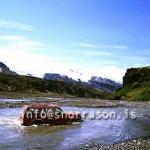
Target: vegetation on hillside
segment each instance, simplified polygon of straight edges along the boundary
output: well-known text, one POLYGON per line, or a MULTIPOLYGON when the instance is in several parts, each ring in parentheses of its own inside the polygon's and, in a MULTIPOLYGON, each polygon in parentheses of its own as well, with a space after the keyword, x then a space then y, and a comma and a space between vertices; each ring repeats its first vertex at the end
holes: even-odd
POLYGON ((149 101, 150 99, 150 67, 144 67, 142 68, 134 68, 128 69, 123 79, 123 87, 117 90, 116 93, 111 95, 110 98, 110 99, 129 100, 145 101, 149 101))
MULTIPOLYGON (((0 95, 6 93, 10 92, 13 93, 29 93, 30 95, 38 92, 43 93, 51 93, 49 92, 55 93, 61 95, 71 95, 77 97, 82 97, 99 98, 105 98, 107 94, 107 93, 88 87, 79 84, 67 83, 66 83, 62 81, 42 80, 44 79, 29 76, 13 75, 11 75, 0 73, 0 95)), ((48 97, 48 94, 47 95, 48 97)))

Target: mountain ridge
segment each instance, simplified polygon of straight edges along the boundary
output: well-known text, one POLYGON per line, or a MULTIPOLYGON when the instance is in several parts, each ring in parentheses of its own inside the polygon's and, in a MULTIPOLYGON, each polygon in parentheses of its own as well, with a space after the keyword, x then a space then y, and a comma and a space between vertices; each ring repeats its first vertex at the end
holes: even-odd
POLYGON ((51 93, 53 93, 64 96, 66 95, 67 96, 93 98, 106 98, 107 94, 107 93, 93 88, 79 83, 80 82, 75 83, 71 82, 69 83, 62 81, 58 81, 48 80, 36 77, 30 76, 20 75, 13 72, 3 63, 1 63, 1 66, 2 70, 0 73, 0 95, 4 93, 6 94, 9 93, 12 95, 16 93, 24 94, 28 94, 32 95, 33 94, 40 93, 41 95, 45 94, 51 96, 51 93))
POLYGON ((107 78, 98 77, 94 76, 92 76, 90 80, 89 79, 88 84, 95 88, 96 88, 109 92, 115 92, 117 89, 122 87, 122 84, 107 78))
POLYGON ((81 80, 82 79, 78 79, 78 81, 71 78, 66 75, 64 75, 53 73, 45 73, 43 77, 43 79, 49 80, 53 80, 62 81, 69 83, 79 83, 84 85, 87 86, 100 90, 102 90, 108 92, 115 92, 115 90, 123 86, 122 85, 122 84, 119 83, 110 79, 100 77, 92 76, 91 79, 86 82, 81 80))

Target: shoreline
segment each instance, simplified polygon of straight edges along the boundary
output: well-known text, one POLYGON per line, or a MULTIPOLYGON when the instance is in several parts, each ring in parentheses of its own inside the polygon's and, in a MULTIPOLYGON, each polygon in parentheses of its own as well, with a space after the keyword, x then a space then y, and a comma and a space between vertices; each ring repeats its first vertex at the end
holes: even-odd
POLYGON ((150 101, 146 101, 142 102, 136 101, 128 101, 110 100, 99 99, 83 98, 62 98, 54 97, 56 98, 50 97, 37 97, 35 98, 30 98, 24 99, 26 98, 20 99, 0 99, 0 108, 5 108, 18 107, 22 107, 24 105, 31 103, 49 103, 54 102, 58 104, 60 106, 76 107, 89 108, 110 108, 123 107, 127 107, 146 108, 150 108, 150 101))
POLYGON ((115 150, 130 150, 128 149, 137 150, 149 150, 150 148, 150 139, 139 139, 135 140, 131 140, 117 143, 111 144, 100 144, 94 143, 90 145, 86 144, 81 147, 80 149, 85 150, 108 150, 106 149, 110 150, 108 149, 115 150))
POLYGON ((59 98, 63 97, 68 98, 72 98, 75 96, 64 94, 59 94, 51 92, 44 93, 42 92, 29 93, 19 92, 0 92, 0 99, 28 99, 37 98, 52 97, 57 98, 55 97, 59 98))

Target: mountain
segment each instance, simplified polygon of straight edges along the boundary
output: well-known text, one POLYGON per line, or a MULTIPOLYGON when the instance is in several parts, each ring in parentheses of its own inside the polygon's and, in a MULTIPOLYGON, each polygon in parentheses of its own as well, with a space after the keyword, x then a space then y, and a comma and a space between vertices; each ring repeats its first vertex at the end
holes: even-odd
POLYGON ((106 98, 107 94, 106 92, 103 92, 90 87, 86 87, 79 84, 69 83, 62 81, 45 80, 40 78, 28 76, 18 75, 10 75, 2 73, 0 73, 0 94, 2 93, 6 93, 10 92, 11 94, 15 93, 30 94, 35 94, 40 92, 42 96, 42 94, 47 94, 47 97, 50 92, 50 96, 49 94, 50 97, 52 92, 58 95, 62 95, 63 96, 68 95, 76 97, 98 98, 106 98))
POLYGON ((123 87, 118 90, 117 91, 111 98, 114 99, 132 100, 143 101, 149 101, 150 99, 150 67, 143 67, 141 68, 132 68, 128 69, 124 77, 123 78, 123 87))
POLYGON ((119 83, 109 79, 100 77, 92 76, 90 80, 89 79, 88 84, 92 86, 93 88, 100 89, 104 91, 111 92, 115 92, 116 90, 117 89, 123 86, 122 85, 122 84, 119 83))
POLYGON ((70 78, 69 78, 66 76, 62 76, 58 74, 45 74, 44 79, 35 77, 29 74, 25 75, 20 75, 10 70, 4 63, 0 62, 0 95, 6 94, 10 93, 12 95, 16 93, 28 94, 33 95, 37 93, 44 94, 48 95, 50 93, 49 97, 53 93, 59 95, 68 95, 76 97, 80 97, 99 98, 105 98, 107 94, 106 92, 103 92, 90 87, 85 86, 79 82, 70 78), (47 80, 47 79, 51 79, 52 80, 47 80))
POLYGON ((50 80, 63 81, 67 83, 70 83, 79 84, 83 86, 94 88, 100 90, 108 92, 114 92, 114 91, 122 86, 121 84, 109 79, 105 78, 97 77, 95 76, 91 77, 91 79, 87 82, 83 82, 82 80, 78 79, 78 81, 68 77, 69 76, 64 75, 49 73, 45 73, 45 74, 43 78, 43 79, 50 80))
POLYGON ((43 79, 47 80, 51 80, 56 81, 54 80, 59 81, 63 81, 69 83, 73 83, 78 81, 74 80, 73 79, 68 77, 69 76, 63 75, 52 73, 45 73, 43 79))
POLYGON ((6 74, 12 75, 16 75, 18 74, 14 72, 9 69, 9 67, 8 67, 2 62, 0 62, 0 72, 6 74))

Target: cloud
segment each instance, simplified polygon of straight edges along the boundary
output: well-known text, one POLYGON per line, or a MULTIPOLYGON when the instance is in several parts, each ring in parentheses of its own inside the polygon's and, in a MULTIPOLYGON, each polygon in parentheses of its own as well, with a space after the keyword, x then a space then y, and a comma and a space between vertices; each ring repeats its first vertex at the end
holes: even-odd
POLYGON ((58 58, 53 57, 40 54, 36 53, 34 53, 27 51, 22 51, 6 48, 0 48, 0 60, 5 63, 13 70, 17 72, 24 72, 33 74, 35 76, 42 77, 44 73, 48 72, 57 73, 55 72, 65 73, 67 68, 68 70, 70 67, 67 62, 66 64, 65 61, 58 58))
MULTIPOLYGON (((75 65, 72 59, 72 58, 57 56, 44 54, 43 49, 44 51, 47 47, 50 51, 54 50, 51 48, 50 50, 50 46, 44 43, 39 42, 34 40, 29 40, 29 39, 22 36, 6 35, 2 35, 4 36, 0 36, 0 40, 2 43, 0 46, 0 60, 10 67, 10 69, 15 71, 18 72, 24 72, 32 74, 35 76, 42 77, 46 72, 55 73, 59 73, 77 79, 79 78, 85 81, 89 80, 91 76, 97 76, 114 79, 114 80, 118 81, 122 81, 122 77, 124 74, 125 70, 119 68, 110 62, 112 66, 107 67, 107 64, 104 68, 101 64, 99 67, 94 67, 94 62, 92 67, 88 67, 88 63, 86 67, 85 68, 84 64, 77 64, 75 65), (75 72, 70 71, 71 69, 76 70, 75 72), (39 50, 43 52, 39 54, 39 50)), ((110 55, 109 53, 103 52, 92 52, 92 51, 87 54, 85 51, 85 55, 93 55, 91 56, 98 55, 110 55)), ((105 63, 107 62, 102 62, 105 63)))
POLYGON ((98 48, 98 45, 93 44, 89 43, 77 43, 78 46, 86 48, 98 48))
POLYGON ((133 61, 137 63, 139 62, 143 62, 144 60, 149 59, 148 57, 144 56, 138 56, 134 55, 136 56, 122 56, 121 58, 127 61, 133 61))
POLYGON ((80 52, 86 56, 94 56, 92 57, 99 56, 108 56, 112 55, 112 53, 104 51, 89 51, 83 52, 84 51, 80 52))
POLYGON ((141 57, 137 56, 122 56, 122 59, 133 60, 137 61, 141 60, 141 57))
POLYGON ((24 39, 25 38, 21 36, 7 35, 2 35, 4 36, 0 36, 0 40, 5 40, 13 42, 15 41, 24 39))
POLYGON ((84 65, 79 65, 81 66, 75 65, 72 64, 72 63, 64 58, 61 59, 60 57, 49 56, 36 53, 34 53, 27 51, 21 51, 8 48, 3 49, 3 48, 0 47, 0 60, 8 65, 10 68, 11 69, 18 72, 24 72, 32 74, 35 76, 41 77, 45 74, 44 73, 50 72, 48 73, 59 73, 64 75, 68 75, 68 76, 73 78, 76 79, 80 78, 81 80, 88 81, 91 77, 92 76, 96 76, 108 78, 118 81, 122 82, 122 78, 125 72, 125 69, 121 69, 117 67, 112 65, 108 67, 108 66, 102 67, 104 66, 100 66, 96 68, 88 67, 84 67, 84 65), (70 71, 70 69, 79 70, 77 71, 81 73, 75 73, 70 71))
POLYGON ((106 45, 101 45, 89 43, 78 43, 75 45, 77 45, 84 48, 95 48, 93 49, 98 48, 111 49, 126 49, 129 47, 125 45, 108 45, 110 44, 106 45))
MULTIPOLYGON (((104 66, 95 67, 97 68, 90 67, 86 67, 79 65, 81 66, 75 66, 78 67, 78 72, 79 70, 80 74, 78 74, 77 73, 76 78, 79 78, 83 80, 84 81, 88 81, 91 77, 92 76, 96 76, 100 77, 107 78, 117 81, 122 82, 123 80, 123 76, 125 75, 126 69, 127 68, 120 68, 115 65, 108 66, 102 67, 104 66)), ((67 70, 66 74, 70 75, 68 76, 73 76, 71 72, 70 74, 67 70)))
POLYGON ((69 59, 71 58, 58 57, 60 56, 56 57, 51 55, 44 55, 43 50, 49 49, 48 50, 52 51, 53 50, 48 48, 52 48, 51 45, 47 45, 47 44, 32 40, 30 40, 22 36, 6 35, 2 35, 4 36, 0 36, 0 40, 2 43, 0 46, 0 61, 4 62, 5 63, 13 70, 17 72, 24 72, 33 74, 35 76, 42 77, 45 72, 49 72, 56 73, 58 72, 63 74, 68 71, 71 67, 67 61, 71 60, 69 59), (41 51, 39 54, 39 50, 41 51))
POLYGON ((118 64, 114 61, 96 61, 97 64, 104 65, 116 65, 118 64))
POLYGON ((33 30, 33 26, 31 25, 25 24, 20 22, 16 22, 6 21, 0 20, 0 28, 11 28, 21 30, 28 31, 32 31, 33 30))
POLYGON ((125 69, 121 69, 114 65, 104 67, 100 65, 100 66, 96 68, 90 67, 86 67, 83 65, 74 65, 71 61, 66 58, 62 57, 57 57, 50 55, 46 55, 26 50, 22 51, 19 49, 15 49, 11 47, 0 47, 0 61, 1 61, 7 64, 10 68, 11 69, 17 72, 24 72, 33 74, 35 76, 42 77, 44 73, 48 72, 53 73, 59 73, 65 75, 67 75, 72 78, 77 79, 79 78, 85 81, 89 80, 92 76, 96 76, 108 78, 118 81, 122 82, 122 78, 125 72, 125 69), (77 70, 78 70, 77 73, 71 72, 70 69, 77 70))
MULTIPOLYGON (((113 55, 113 53, 109 51, 99 50, 101 49, 95 50, 96 49, 92 50, 94 49, 90 49, 86 50, 76 50, 77 55, 78 54, 86 57, 87 56, 93 57, 104 56, 109 56, 113 55)), ((70 52, 72 51, 67 51, 70 52)))
POLYGON ((27 50, 38 50, 42 48, 51 48, 54 46, 47 44, 36 41, 28 39, 22 36, 10 35, 2 35, 4 36, 0 36, 0 40, 3 40, 7 42, 7 46, 11 47, 11 49, 14 48, 14 49, 27 50))

